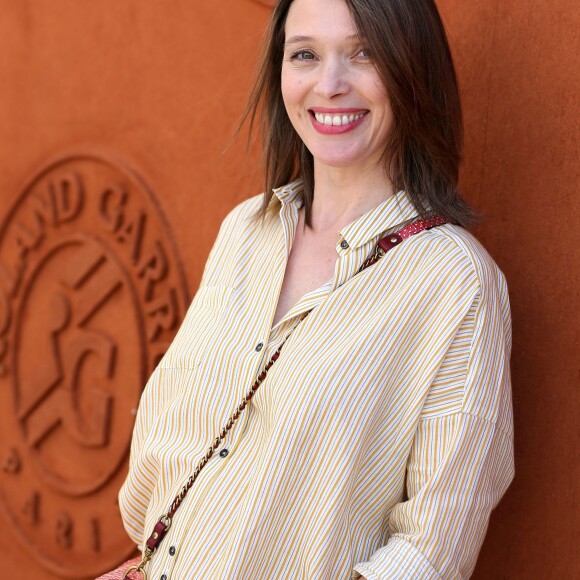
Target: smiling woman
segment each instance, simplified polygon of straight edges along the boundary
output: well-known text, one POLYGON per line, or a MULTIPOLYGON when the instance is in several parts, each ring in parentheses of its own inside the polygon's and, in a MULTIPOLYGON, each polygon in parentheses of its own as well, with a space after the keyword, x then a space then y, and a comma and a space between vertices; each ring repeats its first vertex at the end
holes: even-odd
POLYGON ((475 220, 475 214, 458 195, 457 188, 463 140, 463 127, 459 93, 455 71, 441 19, 433 2, 422 0, 362 0, 302 2, 299 15, 297 0, 281 0, 276 5, 269 27, 266 54, 246 114, 253 124, 259 117, 264 139, 266 181, 264 207, 273 188, 299 177, 303 178, 306 221, 309 226, 314 187, 314 158, 298 126, 294 125, 293 110, 283 106, 317 77, 318 102, 324 99, 324 91, 334 91, 333 83, 343 83, 319 111, 324 114, 330 108, 329 120, 324 115, 324 124, 339 122, 332 115, 338 106, 329 107, 328 102, 347 101, 349 97, 339 94, 341 90, 353 91, 372 89, 374 102, 383 102, 385 119, 385 125, 380 130, 388 134, 382 150, 381 162, 392 188, 405 191, 422 216, 431 211, 447 216, 452 222, 467 226, 475 220), (313 42, 325 43, 330 51, 333 35, 335 41, 342 44, 343 58, 339 59, 336 45, 334 55, 318 54, 313 42))
MULTIPOLYGON (((461 112, 454 70, 441 21, 432 0, 279 0, 272 15, 263 63, 246 115, 253 125, 259 117, 264 137, 266 190, 236 207, 225 219, 206 265, 201 285, 171 346, 149 380, 141 401, 133 437, 130 471, 119 498, 126 531, 144 552, 131 573, 154 578, 389 579, 459 579, 472 574, 491 512, 513 478, 513 438, 509 367, 511 336, 508 297, 504 277, 486 251, 463 227, 474 216, 456 192, 462 137, 461 112)), ((103 578, 119 578, 123 570, 103 578)))
POLYGON ((293 127, 306 148, 317 162, 316 166, 318 173, 326 166, 334 168, 342 167, 358 173, 381 171, 380 160, 385 150, 391 129, 393 117, 388 95, 366 47, 360 38, 347 5, 328 0, 316 3, 296 0, 289 9, 285 29, 286 37, 281 77, 281 88, 286 110, 293 127), (321 10, 328 15, 323 19, 316 18, 321 10))

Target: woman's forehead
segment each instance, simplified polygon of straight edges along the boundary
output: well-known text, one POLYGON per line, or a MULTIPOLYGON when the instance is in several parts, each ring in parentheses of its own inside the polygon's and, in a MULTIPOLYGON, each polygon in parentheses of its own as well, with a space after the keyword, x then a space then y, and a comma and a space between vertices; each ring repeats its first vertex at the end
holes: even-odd
POLYGON ((354 41, 358 39, 357 29, 347 4, 345 0, 294 0, 290 6, 286 20, 285 27, 286 42, 293 38, 312 39, 323 39, 324 37, 341 38, 348 41, 354 41))

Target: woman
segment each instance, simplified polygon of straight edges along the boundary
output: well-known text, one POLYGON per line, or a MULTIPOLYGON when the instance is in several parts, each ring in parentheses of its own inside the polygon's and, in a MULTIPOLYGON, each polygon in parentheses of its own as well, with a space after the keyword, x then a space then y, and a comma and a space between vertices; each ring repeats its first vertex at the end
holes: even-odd
POLYGON ((463 228, 474 216, 456 194, 462 125, 455 73, 441 22, 432 0, 280 0, 273 11, 266 54, 249 110, 253 122, 261 115, 266 155, 266 195, 243 202, 226 217, 208 261, 199 290, 172 345, 145 387, 135 427, 129 474, 119 496, 126 530, 137 544, 148 547, 133 577, 168 578, 370 579, 468 578, 473 570, 490 514, 513 478, 512 424, 509 373, 510 325, 507 292, 503 276, 485 250, 463 228), (366 262, 383 238, 384 257, 366 262), (425 222, 420 219, 436 214, 441 218, 425 222))

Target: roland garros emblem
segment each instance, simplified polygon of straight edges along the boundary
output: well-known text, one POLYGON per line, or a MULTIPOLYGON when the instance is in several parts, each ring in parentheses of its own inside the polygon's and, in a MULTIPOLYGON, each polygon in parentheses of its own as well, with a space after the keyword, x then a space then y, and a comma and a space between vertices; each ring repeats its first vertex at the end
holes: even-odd
POLYGON ((125 473, 136 408, 145 382, 167 348, 185 312, 188 296, 182 266, 156 199, 134 172, 101 157, 88 155, 63 158, 41 171, 23 190, 0 229, 0 504, 7 524, 44 566, 62 577, 94 577, 115 566, 135 550, 125 533, 118 511, 117 495, 125 473))

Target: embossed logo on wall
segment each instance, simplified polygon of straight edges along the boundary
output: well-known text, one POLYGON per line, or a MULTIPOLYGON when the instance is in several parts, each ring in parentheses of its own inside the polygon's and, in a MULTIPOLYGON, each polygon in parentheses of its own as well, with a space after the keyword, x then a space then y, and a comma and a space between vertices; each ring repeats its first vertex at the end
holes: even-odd
POLYGON ((152 195, 135 173, 97 156, 65 157, 45 169, 25 188, 0 230, 0 503, 11 525, 35 555, 47 568, 64 577, 93 577, 115 565, 134 550, 123 529, 117 506, 117 494, 124 477, 136 407, 144 384, 168 346, 185 312, 188 295, 181 266, 168 228, 152 195))

